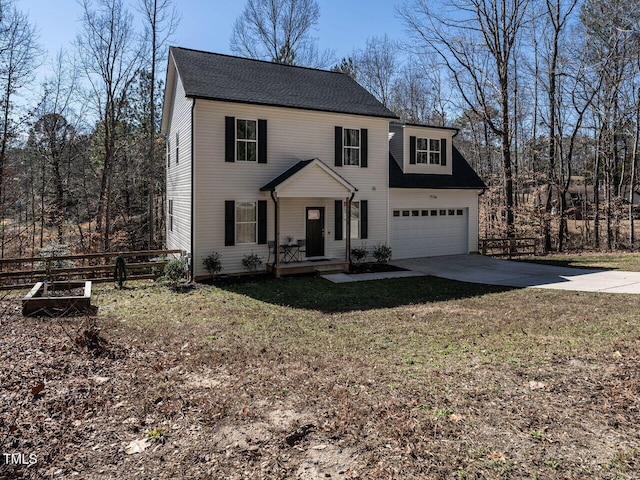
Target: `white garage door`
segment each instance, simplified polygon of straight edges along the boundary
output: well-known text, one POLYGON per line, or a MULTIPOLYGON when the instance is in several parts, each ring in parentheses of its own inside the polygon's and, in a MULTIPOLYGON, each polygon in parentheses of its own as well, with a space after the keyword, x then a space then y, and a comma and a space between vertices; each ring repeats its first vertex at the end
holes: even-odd
POLYGON ((468 253, 468 209, 450 208, 428 209, 394 209, 392 213, 391 230, 391 244, 394 258, 398 259, 428 256, 436 256, 468 253))

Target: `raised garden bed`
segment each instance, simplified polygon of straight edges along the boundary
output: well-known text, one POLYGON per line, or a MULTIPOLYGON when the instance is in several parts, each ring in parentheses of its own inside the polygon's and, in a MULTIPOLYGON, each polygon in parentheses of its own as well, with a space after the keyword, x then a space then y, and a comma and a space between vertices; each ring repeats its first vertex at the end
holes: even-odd
POLYGON ((62 281, 58 282, 38 282, 22 300, 22 312, 24 316, 42 315, 49 316, 83 313, 94 313, 98 308, 91 305, 91 281, 62 281))

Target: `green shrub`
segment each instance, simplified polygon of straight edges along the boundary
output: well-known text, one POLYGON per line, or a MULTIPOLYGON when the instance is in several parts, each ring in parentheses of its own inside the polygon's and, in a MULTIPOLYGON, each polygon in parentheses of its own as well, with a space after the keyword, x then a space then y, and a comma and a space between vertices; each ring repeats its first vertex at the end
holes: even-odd
POLYGON ((249 255, 246 255, 242 260, 242 264, 249 272, 254 273, 259 269, 263 262, 261 258, 253 253, 249 255))
POLYGON ((220 258, 220 254, 217 252, 215 252, 210 255, 204 258, 202 263, 212 277, 219 273, 222 269, 222 264, 220 258))
POLYGON ((379 244, 374 247, 373 255, 377 262, 384 264, 388 263, 392 257, 392 248, 385 244, 379 244))
POLYGON ((179 258, 173 258, 165 265, 164 270, 164 276, 167 280, 173 284, 177 284, 178 282, 186 277, 187 269, 187 263, 185 259, 179 258))
POLYGON ((351 260, 353 264, 358 265, 363 263, 367 256, 367 249, 364 247, 355 247, 351 249, 351 260))

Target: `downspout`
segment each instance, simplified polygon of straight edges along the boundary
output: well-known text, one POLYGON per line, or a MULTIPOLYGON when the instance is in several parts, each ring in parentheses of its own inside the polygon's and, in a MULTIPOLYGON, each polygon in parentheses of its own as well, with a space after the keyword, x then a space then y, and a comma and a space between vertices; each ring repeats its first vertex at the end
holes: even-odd
POLYGON ((191 226, 190 252, 189 269, 190 280, 194 281, 194 269, 195 225, 195 216, 194 218, 195 210, 195 172, 194 149, 194 141, 195 137, 194 132, 195 131, 194 124, 195 115, 194 114, 196 102, 196 98, 193 98, 193 101, 191 111, 191 145, 190 149, 191 159, 190 157, 191 165, 191 226))
POLYGON ((278 213, 278 201, 274 194, 275 190, 271 190, 270 195, 274 203, 274 236, 275 240, 274 245, 274 263, 273 274, 277 275, 276 273, 279 267, 279 247, 278 240, 279 236, 278 213))

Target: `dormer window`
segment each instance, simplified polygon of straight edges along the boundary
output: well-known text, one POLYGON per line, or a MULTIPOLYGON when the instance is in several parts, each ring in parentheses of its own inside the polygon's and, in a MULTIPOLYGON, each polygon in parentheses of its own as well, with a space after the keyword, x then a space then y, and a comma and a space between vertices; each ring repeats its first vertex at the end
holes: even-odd
POLYGON ((441 165, 441 143, 440 139, 436 139, 416 138, 416 164, 422 164, 441 165))
POLYGON ((410 136, 409 140, 409 163, 413 165, 423 165, 446 166, 447 162, 446 145, 447 147, 446 139, 422 138, 420 137, 410 136))

